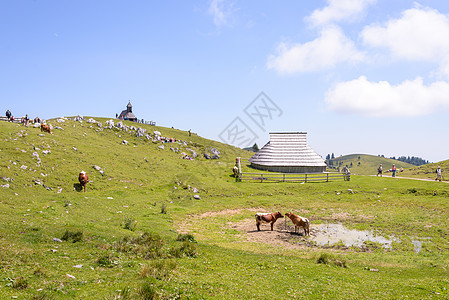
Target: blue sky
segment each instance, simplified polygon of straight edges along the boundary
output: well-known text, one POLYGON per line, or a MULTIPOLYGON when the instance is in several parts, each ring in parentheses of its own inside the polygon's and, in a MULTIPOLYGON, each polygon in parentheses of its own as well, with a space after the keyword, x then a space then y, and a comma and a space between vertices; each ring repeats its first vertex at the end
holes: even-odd
POLYGON ((159 125, 193 131, 204 137, 243 146, 254 141, 263 146, 269 139, 269 132, 290 131, 304 131, 308 133, 308 144, 323 156, 334 152, 336 156, 355 153, 391 156, 418 156, 434 162, 449 159, 449 1, 369 0, 285 1, 228 0, 180 1, 85 1, 2 0, 0 6, 0 114, 10 109, 17 118, 26 114, 43 118, 79 115, 114 118, 131 101, 135 115, 139 118, 154 121, 159 125))

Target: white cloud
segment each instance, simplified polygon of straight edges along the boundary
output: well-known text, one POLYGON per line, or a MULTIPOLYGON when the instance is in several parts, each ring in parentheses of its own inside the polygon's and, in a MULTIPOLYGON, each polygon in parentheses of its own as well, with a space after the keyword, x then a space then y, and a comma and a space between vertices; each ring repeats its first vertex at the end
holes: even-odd
POLYGON ((224 0, 212 0, 208 9, 208 13, 213 16, 214 24, 219 27, 225 26, 229 25, 230 19, 234 10, 233 4, 229 3, 224 0))
POLYGON ((390 51, 393 58, 402 60, 423 61, 441 63, 440 71, 449 77, 449 17, 433 9, 425 8, 426 9, 413 8, 403 12, 401 18, 391 20, 382 26, 376 25, 367 26, 361 33, 362 39, 367 46, 385 48, 390 51))
POLYGON ((269 55, 267 65, 268 69, 274 69, 280 73, 289 74, 297 72, 303 72, 316 71, 328 69, 333 67, 337 64, 343 62, 357 62, 364 59, 363 53, 359 52, 352 41, 344 35, 339 27, 328 27, 322 30, 320 37, 312 41, 301 44, 295 44, 290 46, 281 42, 277 48, 277 55, 269 55))
POLYGON ((345 20, 352 21, 360 17, 361 15, 368 6, 378 1, 376 0, 328 0, 328 6, 324 7, 325 8, 315 10, 311 15, 305 18, 306 21, 315 26, 325 25, 333 22, 345 20))
POLYGON ((337 84, 336 87, 329 91, 326 96, 326 103, 329 110, 345 113, 353 113, 376 117, 407 116, 416 116, 429 114, 441 109, 449 109, 449 83, 444 81, 436 82, 426 86, 420 78, 410 81, 405 81, 398 85, 392 86, 387 81, 373 82, 368 81, 366 77, 362 76, 357 79, 337 84))

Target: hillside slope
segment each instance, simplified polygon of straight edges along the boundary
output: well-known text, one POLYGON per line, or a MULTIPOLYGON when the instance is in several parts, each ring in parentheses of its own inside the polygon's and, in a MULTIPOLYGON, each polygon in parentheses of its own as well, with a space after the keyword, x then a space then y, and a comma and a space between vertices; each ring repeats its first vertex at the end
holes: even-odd
POLYGON ((236 156, 251 155, 238 148, 202 138, 196 135, 189 136, 188 132, 179 130, 126 122, 122 122, 127 127, 126 131, 115 126, 111 129, 106 128, 105 119, 95 118, 102 123, 101 127, 96 123, 78 122, 71 120, 64 120, 60 122, 53 120, 48 121, 55 127, 52 135, 40 132, 40 128, 26 127, 6 122, 0 122, 0 137, 2 141, 2 148, 0 164, 2 177, 11 179, 8 191, 13 192, 28 189, 37 189, 36 185, 48 187, 48 192, 72 192, 77 182, 78 173, 83 170, 88 173, 90 180, 87 188, 92 191, 113 190, 144 188, 154 188, 169 183, 173 183, 185 173, 189 174, 201 172, 202 176, 201 182, 190 182, 199 185, 203 182, 212 183, 216 174, 231 171, 236 156), (145 136, 137 137, 137 130, 129 128, 136 125, 147 131, 150 139, 145 136), (156 141, 154 131, 159 131, 162 137, 171 138, 173 142, 156 141), (204 154, 212 156, 215 148, 220 152, 220 159, 205 159, 204 154), (193 157, 195 152, 198 157, 193 160, 183 159, 186 155, 193 157))
POLYGON ((404 169, 414 167, 411 164, 387 158, 376 156, 364 154, 351 154, 349 155, 341 156, 330 160, 330 166, 336 167, 340 166, 340 168, 347 166, 350 168, 352 174, 363 175, 377 175, 377 169, 381 163, 382 164, 384 173, 391 168, 394 163, 397 169, 404 168, 404 169))
POLYGON ((434 182, 352 175, 351 180, 320 183, 276 183, 236 182, 231 172, 236 157, 250 158, 253 153, 174 129, 125 122, 119 127, 105 128, 107 119, 94 118, 102 123, 87 122, 87 118, 82 122, 66 119, 49 121, 54 127, 52 136, 35 128, 0 121, 0 299, 197 299, 322 298, 325 290, 328 299, 358 298, 362 294, 378 299, 394 299, 404 297, 425 299, 437 292, 447 297, 449 255, 449 226, 447 222, 449 185, 434 182), (335 224, 365 233, 373 232, 390 240, 389 248, 379 242, 368 240, 357 246, 342 244, 317 244, 320 233, 326 237, 335 224), (265 224, 257 231, 254 218, 256 212, 277 212, 291 212, 305 216, 311 221, 311 236, 306 237, 294 233, 294 225, 286 218, 276 223, 274 232, 265 224), (78 175, 81 170, 87 171, 90 180, 85 193, 79 188, 78 175), (170 139, 163 142, 155 138, 155 131, 170 139), (205 154, 212 156, 219 153, 220 159, 206 159, 205 154), (194 160, 184 159, 186 155, 193 156, 198 155, 194 160))

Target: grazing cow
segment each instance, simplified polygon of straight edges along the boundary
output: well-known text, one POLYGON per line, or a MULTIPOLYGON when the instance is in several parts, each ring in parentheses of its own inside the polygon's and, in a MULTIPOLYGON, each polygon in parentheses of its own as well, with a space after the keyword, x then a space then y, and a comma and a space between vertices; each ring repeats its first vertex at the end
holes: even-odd
POLYGON ((233 167, 234 176, 237 177, 238 177, 239 171, 238 167, 236 166, 233 167))
POLYGON ((81 186, 84 188, 84 192, 86 192, 86 186, 89 179, 87 173, 83 171, 81 171, 79 175, 79 179, 78 177, 81 186))
POLYGON ((50 126, 46 124, 41 124, 41 132, 44 131, 49 133, 52 134, 50 126))
POLYGON ((284 216, 279 212, 275 212, 277 213, 258 213, 255 215, 256 221, 256 225, 259 232, 260 230, 260 225, 263 223, 270 223, 271 225, 271 231, 273 231, 273 226, 276 221, 279 218, 283 218, 284 216))
POLYGON ((304 230, 304 235, 309 235, 310 237, 310 231, 309 227, 310 225, 310 221, 306 218, 296 215, 292 213, 288 212, 289 213, 284 214, 289 217, 295 226, 295 234, 297 231, 299 235, 299 227, 302 227, 304 230))

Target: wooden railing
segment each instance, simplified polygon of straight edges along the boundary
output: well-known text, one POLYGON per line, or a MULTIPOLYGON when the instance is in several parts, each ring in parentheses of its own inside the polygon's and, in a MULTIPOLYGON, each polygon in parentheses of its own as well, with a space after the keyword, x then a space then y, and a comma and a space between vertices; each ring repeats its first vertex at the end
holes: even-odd
POLYGON ((349 181, 350 179, 350 174, 333 172, 317 173, 266 173, 260 172, 250 173, 244 172, 239 174, 239 181, 249 181, 270 182, 326 182, 342 180, 349 181))

